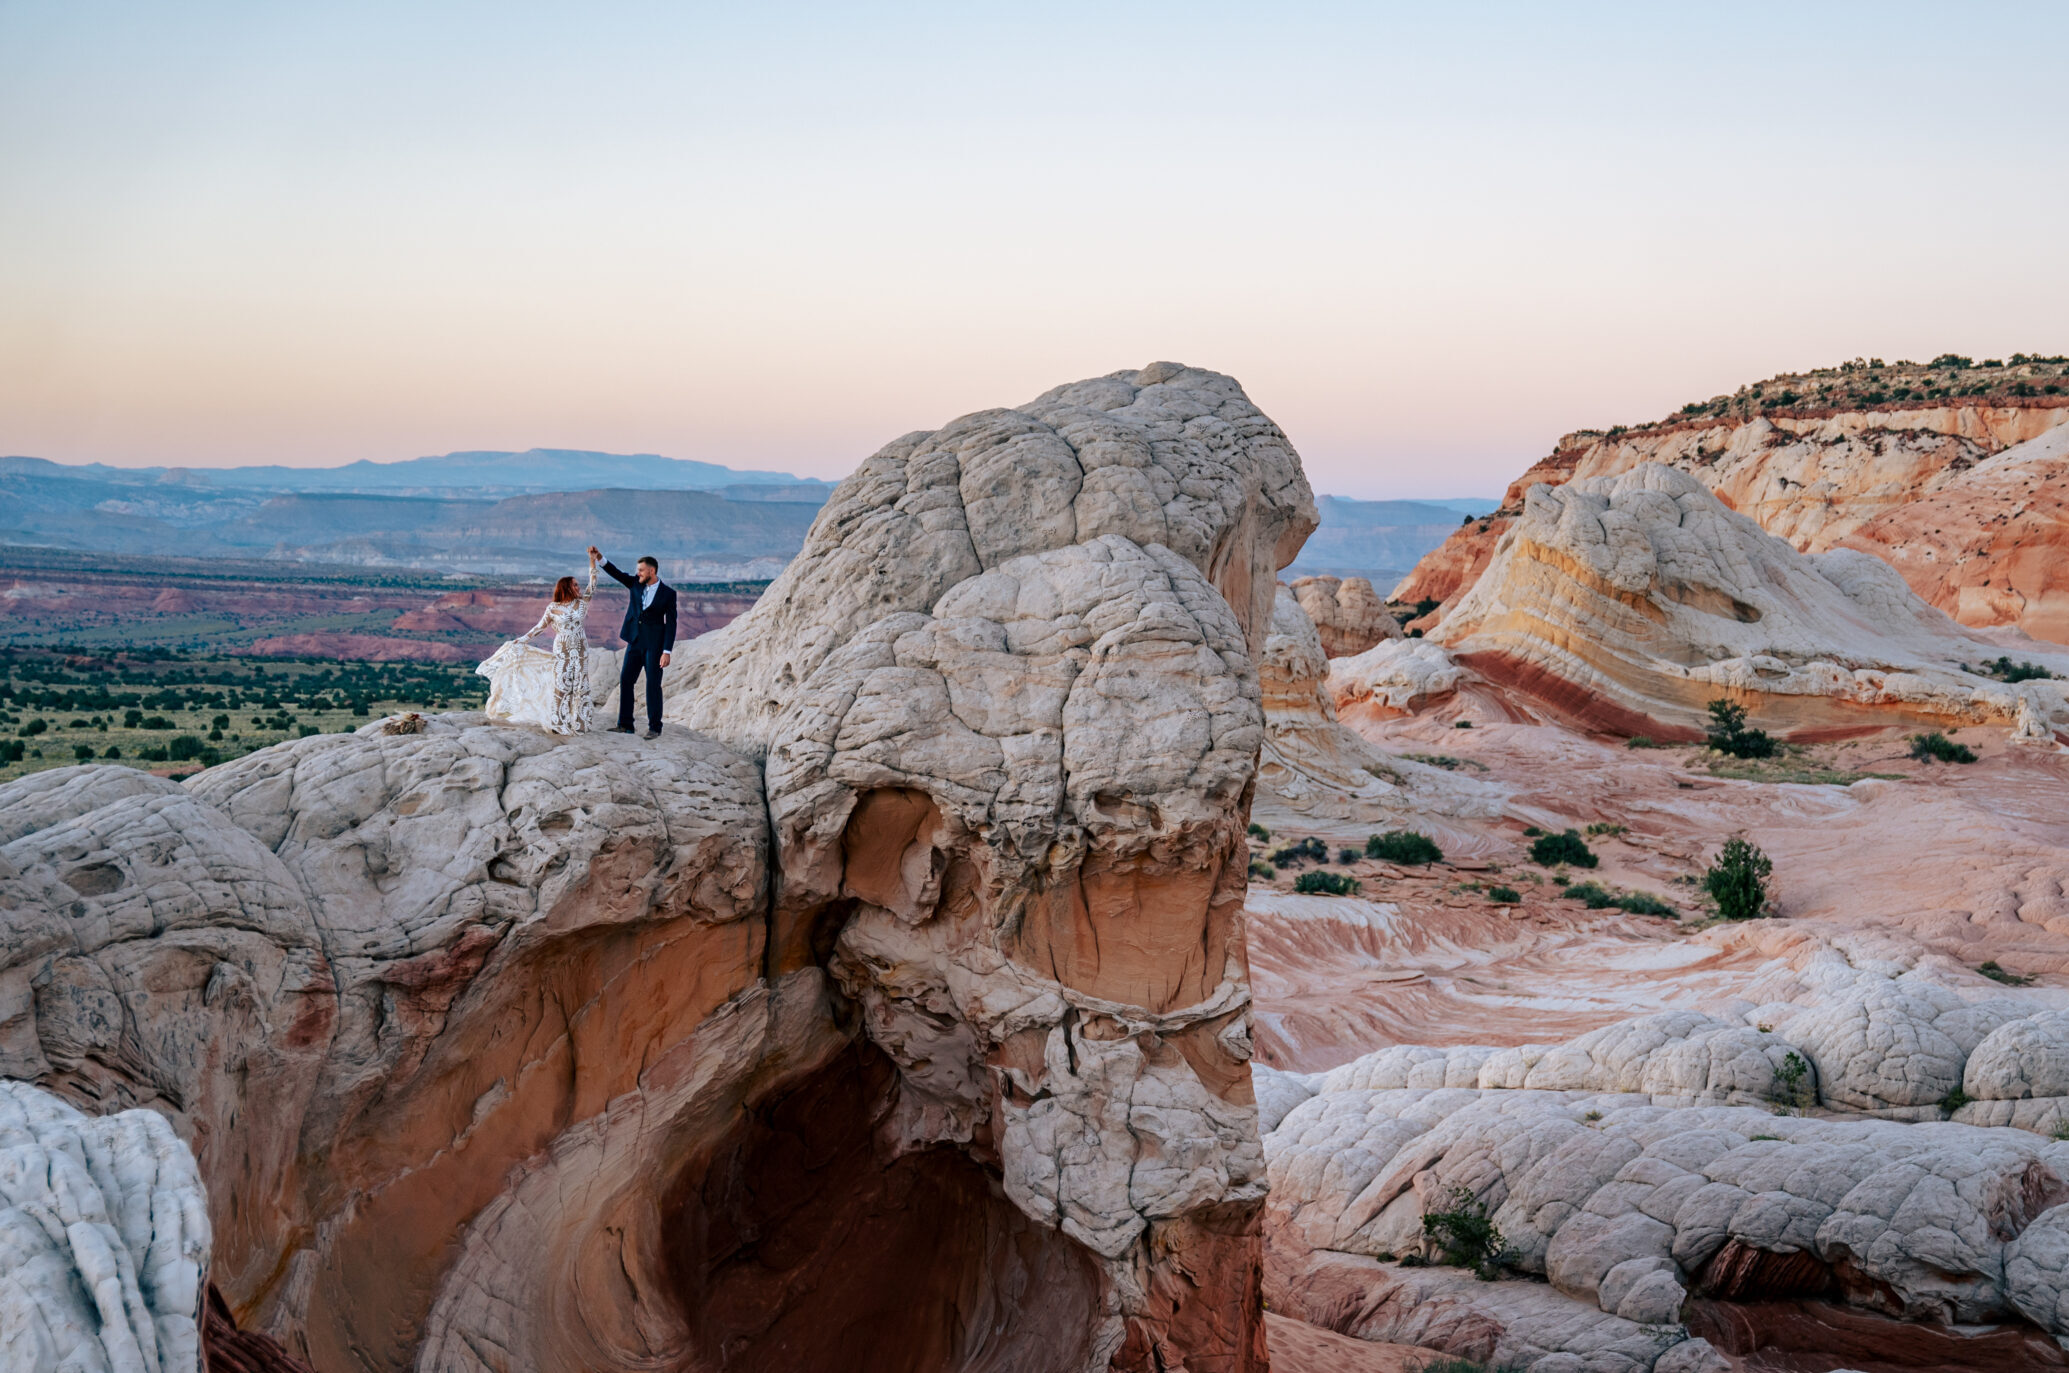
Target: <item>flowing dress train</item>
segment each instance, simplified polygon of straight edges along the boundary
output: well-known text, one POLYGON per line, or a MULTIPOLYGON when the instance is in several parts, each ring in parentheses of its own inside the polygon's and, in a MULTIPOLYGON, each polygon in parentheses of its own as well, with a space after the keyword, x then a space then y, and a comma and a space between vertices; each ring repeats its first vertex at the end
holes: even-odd
POLYGON ((590 731, 594 708, 589 669, 585 614, 595 591, 596 567, 591 565, 588 584, 573 601, 549 604, 538 623, 521 637, 506 644, 476 669, 492 683, 486 712, 495 722, 535 725, 563 735, 590 731), (551 625, 556 635, 550 651, 537 647, 532 640, 551 625))

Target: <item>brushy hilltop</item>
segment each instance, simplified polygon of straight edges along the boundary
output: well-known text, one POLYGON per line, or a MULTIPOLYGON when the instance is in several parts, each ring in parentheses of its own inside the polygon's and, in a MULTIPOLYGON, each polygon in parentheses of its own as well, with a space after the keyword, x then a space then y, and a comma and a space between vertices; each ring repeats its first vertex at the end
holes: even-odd
POLYGON ((1759 416, 1815 418, 1834 413, 1872 409, 1910 409, 1945 404, 2023 406, 2069 404, 2069 356, 2014 354, 2008 359, 1977 360, 1947 352, 1924 364, 1904 359, 1890 364, 1879 358, 1857 358, 1834 367, 1781 375, 1740 387, 1737 391, 1689 403, 1668 418, 1644 424, 1577 431, 1559 441, 1563 450, 1590 439, 1666 429, 1710 420, 1747 420, 1759 416))

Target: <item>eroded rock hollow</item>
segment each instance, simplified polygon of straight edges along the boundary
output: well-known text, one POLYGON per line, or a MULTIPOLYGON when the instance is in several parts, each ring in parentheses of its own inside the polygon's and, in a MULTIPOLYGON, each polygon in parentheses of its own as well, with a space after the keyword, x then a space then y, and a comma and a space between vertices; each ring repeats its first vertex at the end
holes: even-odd
POLYGON ((143 1105, 167 1116, 198 1159, 214 1247, 197 1262, 238 1326, 320 1371, 573 1369, 1239 1370, 1263 1365, 1258 1224, 1265 1179, 1250 1080, 1244 834, 1263 732, 1258 671, 1279 570, 1316 523, 1311 495, 1287 440, 1226 376, 1157 363, 894 441, 840 487, 794 563, 751 612, 680 655, 662 739, 553 737, 461 716, 288 743, 175 784, 110 766, 58 770, 0 790, 0 1069, 98 1113, 143 1105))

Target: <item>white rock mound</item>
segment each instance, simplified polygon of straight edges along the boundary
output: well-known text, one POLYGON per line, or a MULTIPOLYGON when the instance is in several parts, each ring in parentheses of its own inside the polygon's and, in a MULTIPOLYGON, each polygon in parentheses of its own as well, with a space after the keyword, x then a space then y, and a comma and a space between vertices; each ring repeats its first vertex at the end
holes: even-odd
POLYGON ((1359 719, 1382 719, 1410 713, 1453 692, 1468 676, 1443 646, 1425 637, 1386 641, 1361 654, 1330 662, 1327 689, 1340 714, 1359 719))
POLYGON ((162 1116, 142 1109, 92 1118, 26 1083, 0 1080, 0 1361, 10 1373, 202 1373, 201 1315, 210 1259, 210 1230, 202 1184, 192 1156, 162 1116))
POLYGON ((1361 577, 1340 578, 1319 575, 1297 578, 1288 586, 1301 608, 1313 622, 1325 653, 1332 659, 1363 653, 1382 641, 1402 638, 1402 629, 1368 579, 1361 577))
POLYGON ((1494 814, 1504 792, 1498 787, 1388 755, 1339 722, 1329 691, 1334 666, 1324 653, 1316 628, 1288 588, 1280 587, 1275 600, 1271 627, 1258 662, 1266 728, 1258 766, 1258 814, 1273 826, 1287 824, 1290 817, 1344 820, 1368 824, 1399 824, 1409 813, 1494 814))
MULTIPOLYGON (((1808 1119, 1733 1106, 1661 1107, 1627 1094, 1456 1089, 1325 1090, 1293 1109, 1267 1140, 1274 1215, 1312 1248, 1373 1256, 1436 1252, 1424 1235, 1423 1216, 1452 1207, 1462 1190, 1486 1208, 1506 1239, 1514 1266, 1547 1276, 1558 1290, 1628 1319, 1671 1320, 1690 1291, 1727 1298, 1837 1297, 1896 1316, 1949 1324, 2038 1318, 2007 1288, 2007 1263, 2026 1228, 2069 1199, 2069 1147, 2015 1130, 1871 1120, 1808 1119)), ((2038 1236, 2020 1252, 2045 1253, 2051 1241, 2038 1236)), ((2042 1328, 2061 1335, 2069 1328, 2050 1315, 2042 1328)))
MULTIPOLYGON (((1531 694, 1582 722, 1606 727, 1693 730, 1710 698, 1724 695, 1744 702, 1758 721, 1785 727, 1858 723, 1877 711, 1893 722, 2006 725, 2027 733, 2069 730, 2069 701, 2060 682, 2005 684, 1963 669, 2003 652, 1919 599, 1892 568, 1872 556, 1847 549, 1807 556, 1722 505, 1700 480, 1650 462, 1617 475, 1530 488, 1522 514, 1503 536, 1488 569, 1429 635, 1481 675, 1531 694)), ((2035 643, 2032 659, 2069 674, 2069 653, 2035 643)))

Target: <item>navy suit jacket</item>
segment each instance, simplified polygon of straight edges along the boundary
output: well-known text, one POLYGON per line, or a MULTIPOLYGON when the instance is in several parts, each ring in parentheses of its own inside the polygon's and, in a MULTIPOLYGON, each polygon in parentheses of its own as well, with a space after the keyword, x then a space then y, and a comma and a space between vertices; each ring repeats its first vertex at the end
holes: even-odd
POLYGON ((628 574, 606 560, 602 569, 611 577, 630 589, 631 600, 620 630, 620 638, 629 645, 644 627, 660 635, 661 652, 672 652, 677 626, 677 599, 674 589, 662 583, 657 584, 652 604, 643 607, 645 588, 633 574, 628 574))

